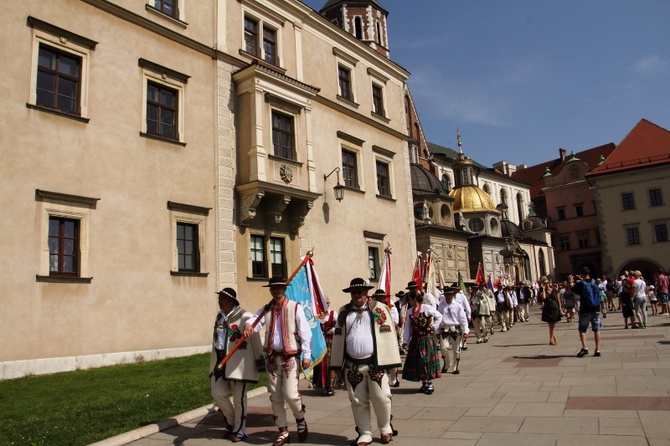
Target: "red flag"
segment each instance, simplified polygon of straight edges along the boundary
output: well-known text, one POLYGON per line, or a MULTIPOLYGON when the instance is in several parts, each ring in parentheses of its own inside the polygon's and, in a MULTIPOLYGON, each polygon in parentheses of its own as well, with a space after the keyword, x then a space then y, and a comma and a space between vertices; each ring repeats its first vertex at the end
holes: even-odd
POLYGON ((477 285, 478 285, 483 282, 485 282, 484 274, 483 272, 481 263, 479 263, 478 268, 476 275, 475 281, 477 285))
POLYGON ((422 268, 421 253, 418 251, 412 279, 416 283, 418 287, 418 291, 423 291, 423 287, 422 268))

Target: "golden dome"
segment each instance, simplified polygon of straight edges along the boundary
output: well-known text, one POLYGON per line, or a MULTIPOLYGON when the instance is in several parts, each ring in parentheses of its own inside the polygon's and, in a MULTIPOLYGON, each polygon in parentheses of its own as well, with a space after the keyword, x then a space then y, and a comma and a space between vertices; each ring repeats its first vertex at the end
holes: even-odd
POLYGON ((463 186, 452 190, 449 195, 454 198, 454 205, 453 203, 454 212, 462 211, 463 212, 490 212, 499 213, 494 204, 490 196, 483 190, 477 186, 463 186))

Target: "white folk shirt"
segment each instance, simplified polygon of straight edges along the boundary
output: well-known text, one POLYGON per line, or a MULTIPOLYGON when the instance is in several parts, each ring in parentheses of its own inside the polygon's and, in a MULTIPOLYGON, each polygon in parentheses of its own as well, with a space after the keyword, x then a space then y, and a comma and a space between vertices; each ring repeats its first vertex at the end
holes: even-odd
POLYGON ((217 315, 218 322, 216 329, 216 339, 214 343, 214 347, 219 350, 225 350, 227 341, 227 322, 230 314, 237 310, 238 306, 235 306, 229 314, 225 314, 221 309, 218 314, 222 315, 219 320, 217 315))
MULTIPOLYGON (((311 356, 311 347, 312 333, 301 305, 297 303, 297 308, 295 318, 296 327, 300 341, 302 357, 309 359, 311 356)), ((276 351, 283 351, 284 347, 281 332, 282 334, 281 317, 275 318, 275 324, 272 343, 272 349, 276 351)), ((264 314, 265 307, 262 307, 259 311, 246 322, 252 325, 263 313, 263 315, 254 329, 255 332, 259 332, 262 328, 270 319, 269 312, 264 314)))
POLYGON ((444 328, 460 325, 464 334, 469 334, 469 327, 464 308, 455 299, 449 304, 445 301, 440 304, 439 310, 442 315, 442 320, 440 326, 441 331, 445 331, 444 328))
POLYGON ((437 308, 437 303, 435 298, 433 294, 427 291, 424 294, 423 306, 424 305, 429 306, 435 309, 437 308))
POLYGON ((347 334, 346 339, 346 351, 348 356, 355 359, 363 359, 372 356, 374 352, 374 344, 373 339, 370 313, 366 304, 361 309, 367 310, 362 312, 354 311, 350 312, 346 317, 347 334))
POLYGON ((510 304, 511 307, 513 308, 518 307, 518 300, 516 294, 513 292, 506 292, 506 294, 508 297, 510 304))
POLYGON ((454 301, 458 302, 461 305, 465 312, 467 320, 471 320, 471 308, 467 298, 462 292, 458 292, 454 297, 454 301))

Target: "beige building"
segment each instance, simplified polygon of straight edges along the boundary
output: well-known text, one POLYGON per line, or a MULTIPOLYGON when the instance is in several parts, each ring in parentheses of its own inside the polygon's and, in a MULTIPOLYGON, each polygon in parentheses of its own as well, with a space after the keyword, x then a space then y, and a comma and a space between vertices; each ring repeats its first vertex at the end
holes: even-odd
POLYGON ((5 130, 0 137, 2 192, 2 275, 4 308, 0 320, 0 379, 195 353, 209 349, 212 318, 217 309, 214 292, 224 286, 235 286, 244 305, 253 310, 270 299, 264 285, 272 274, 289 275, 308 249, 315 248, 314 260, 324 289, 336 307, 348 298, 339 291, 355 276, 377 278, 384 246, 393 247, 393 289, 402 288, 411 275, 415 248, 406 117, 404 111, 404 85, 409 73, 388 59, 387 13, 375 2, 363 2, 363 13, 330 1, 326 13, 340 15, 326 19, 297 0, 207 0, 189 1, 25 0, 7 8, 2 32, 4 77, 15 80, 14 88, 7 89, 2 115, 5 130), (335 185, 343 186, 344 199, 335 200, 335 185))
POLYGON ((667 200, 670 193, 670 131, 643 119, 638 123, 602 164, 587 175, 587 180, 594 186, 601 233, 604 272, 611 277, 620 275, 627 270, 640 270, 648 281, 653 280, 653 274, 659 269, 666 271, 670 268, 670 252, 668 248, 668 226, 670 222, 667 200))

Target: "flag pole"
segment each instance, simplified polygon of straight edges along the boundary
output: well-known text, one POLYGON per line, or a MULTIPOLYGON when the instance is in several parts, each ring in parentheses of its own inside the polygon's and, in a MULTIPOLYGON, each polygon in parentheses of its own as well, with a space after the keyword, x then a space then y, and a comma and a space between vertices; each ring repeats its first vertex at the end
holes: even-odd
MULTIPOLYGON (((236 343, 222 360, 216 365, 216 370, 221 371, 225 365, 232 356, 242 345, 246 340, 246 339, 243 335, 236 343)), ((306 253, 300 264, 291 275, 286 282, 287 287, 294 278, 299 272, 302 267, 312 258, 313 254, 313 249, 306 253)), ((269 311, 273 303, 273 299, 269 303, 264 306, 263 312, 259 315, 251 326, 252 329, 257 325, 262 317, 269 311)))

